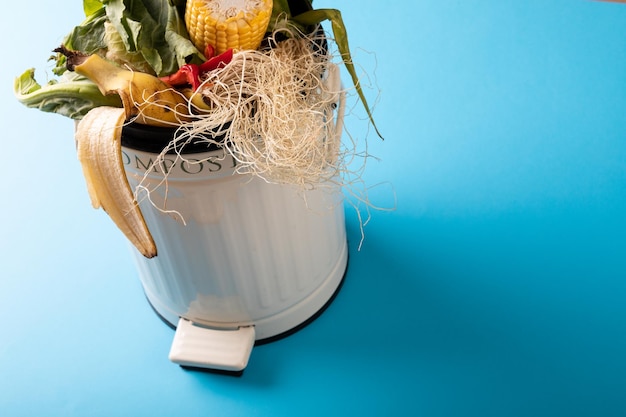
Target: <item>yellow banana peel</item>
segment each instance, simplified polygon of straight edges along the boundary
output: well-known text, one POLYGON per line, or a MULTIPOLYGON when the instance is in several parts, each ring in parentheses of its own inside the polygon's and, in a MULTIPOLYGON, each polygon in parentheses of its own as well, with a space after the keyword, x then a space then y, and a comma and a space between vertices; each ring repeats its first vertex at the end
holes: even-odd
POLYGON ((78 158, 81 164, 91 202, 94 208, 102 208, 135 247, 147 258, 151 258, 157 255, 157 248, 132 191, 125 173, 121 151, 121 144, 122 128, 126 120, 126 111, 121 108, 102 106, 90 110, 77 126, 75 135, 78 158))

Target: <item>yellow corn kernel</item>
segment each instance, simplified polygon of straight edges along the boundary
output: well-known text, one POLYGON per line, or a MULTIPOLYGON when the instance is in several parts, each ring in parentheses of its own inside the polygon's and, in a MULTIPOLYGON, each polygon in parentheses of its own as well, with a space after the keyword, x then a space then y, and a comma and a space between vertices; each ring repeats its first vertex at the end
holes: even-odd
POLYGON ((267 30, 273 6, 273 0, 187 0, 185 14, 185 21, 191 40, 200 51, 204 52, 207 45, 213 46, 217 55, 231 48, 238 50, 251 49, 258 49, 267 30))

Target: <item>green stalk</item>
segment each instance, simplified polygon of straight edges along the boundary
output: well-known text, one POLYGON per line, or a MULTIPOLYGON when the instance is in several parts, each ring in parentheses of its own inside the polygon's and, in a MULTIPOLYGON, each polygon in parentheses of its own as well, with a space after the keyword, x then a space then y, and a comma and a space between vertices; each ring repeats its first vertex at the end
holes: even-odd
MULTIPOLYGON (((347 70, 351 77, 359 97, 375 130, 379 137, 383 138, 374 121, 372 113, 361 87, 351 56, 347 33, 340 11, 336 9, 318 9, 305 12, 291 18, 296 23, 307 26, 316 25, 326 20, 331 20, 333 35, 343 62, 347 70)), ((281 0, 274 0, 276 2, 281 0)))

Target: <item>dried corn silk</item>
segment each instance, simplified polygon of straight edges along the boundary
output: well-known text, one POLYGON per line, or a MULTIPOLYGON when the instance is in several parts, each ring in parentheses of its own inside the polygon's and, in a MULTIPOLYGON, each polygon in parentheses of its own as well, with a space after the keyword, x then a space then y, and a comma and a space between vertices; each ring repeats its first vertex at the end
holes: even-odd
POLYGON ((238 162, 238 172, 257 175, 270 182, 294 184, 308 188, 337 176, 341 172, 340 138, 342 114, 336 115, 342 93, 337 66, 329 65, 328 58, 319 54, 313 46, 311 39, 292 38, 275 44, 273 48, 263 51, 242 51, 235 54, 232 61, 224 68, 209 74, 200 91, 211 104, 213 110, 201 114, 197 119, 183 126, 176 141, 184 141, 203 132, 222 129, 227 149, 238 162))

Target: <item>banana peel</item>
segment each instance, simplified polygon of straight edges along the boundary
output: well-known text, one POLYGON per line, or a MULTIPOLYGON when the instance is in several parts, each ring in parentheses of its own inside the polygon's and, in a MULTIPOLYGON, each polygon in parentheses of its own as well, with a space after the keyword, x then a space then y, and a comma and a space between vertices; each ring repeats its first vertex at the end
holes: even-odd
POLYGON ((78 51, 73 51, 61 46, 53 50, 67 56, 66 65, 68 69, 86 77, 95 84, 103 95, 119 95, 124 109, 126 119, 142 124, 162 127, 175 126, 190 120, 190 113, 189 102, 186 96, 157 77, 147 73, 133 71, 123 68, 96 54, 86 55, 78 51))
POLYGON ((126 120, 126 111, 122 108, 102 106, 91 109, 77 125, 75 136, 78 158, 81 164, 92 206, 97 209, 102 208, 135 247, 147 258, 151 258, 157 255, 157 248, 132 191, 126 176, 122 160, 121 147, 122 128, 126 120))
POLYGON ((188 119, 191 100, 183 93, 176 90, 158 78, 150 74, 132 71, 122 68, 95 54, 85 55, 77 51, 71 51, 62 46, 54 51, 66 55, 68 69, 86 77, 96 84, 103 95, 119 95, 123 108, 105 106, 95 107, 86 114, 78 124, 75 135, 78 158, 81 164, 92 206, 97 209, 102 208, 116 225, 144 257, 151 258, 157 255, 157 248, 126 177, 121 154, 121 139, 123 125, 130 120, 142 124, 154 126, 168 126, 179 125, 188 119))

